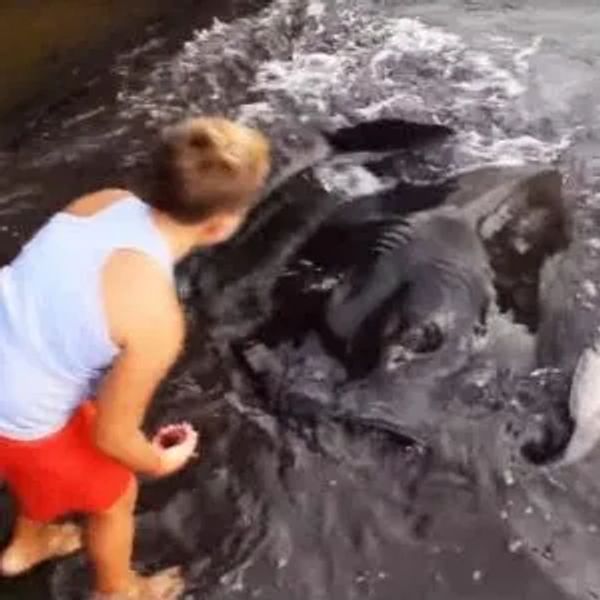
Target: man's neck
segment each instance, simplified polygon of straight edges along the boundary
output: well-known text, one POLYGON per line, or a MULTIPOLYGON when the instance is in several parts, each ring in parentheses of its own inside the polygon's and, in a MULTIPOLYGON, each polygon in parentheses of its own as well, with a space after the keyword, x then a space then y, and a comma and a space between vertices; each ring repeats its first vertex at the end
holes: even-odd
POLYGON ((163 213, 153 210, 152 215, 153 220, 156 227, 167 243, 175 264, 191 252, 196 247, 203 245, 201 240, 198 235, 198 228, 188 225, 178 223, 163 213))

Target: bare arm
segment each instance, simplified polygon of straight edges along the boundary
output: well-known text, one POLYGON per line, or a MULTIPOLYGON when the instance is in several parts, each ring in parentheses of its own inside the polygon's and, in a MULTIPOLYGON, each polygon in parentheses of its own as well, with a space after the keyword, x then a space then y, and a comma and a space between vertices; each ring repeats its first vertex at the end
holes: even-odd
POLYGON ((143 434, 141 427, 147 408, 158 386, 178 356, 184 335, 184 321, 173 287, 160 267, 149 258, 139 253, 120 251, 113 256, 105 267, 103 285, 105 310, 112 338, 121 347, 121 352, 100 386, 97 400, 98 412, 95 433, 95 441, 99 448, 134 471, 151 475, 161 475, 161 453, 143 434))

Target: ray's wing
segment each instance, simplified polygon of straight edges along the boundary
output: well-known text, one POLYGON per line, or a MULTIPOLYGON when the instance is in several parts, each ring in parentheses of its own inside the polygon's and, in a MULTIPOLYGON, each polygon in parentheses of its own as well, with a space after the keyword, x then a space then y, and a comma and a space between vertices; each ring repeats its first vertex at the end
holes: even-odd
POLYGON ((600 438, 600 349, 596 344, 583 351, 577 365, 572 382, 569 403, 571 415, 575 422, 575 431, 565 451, 563 458, 559 462, 559 466, 572 464, 584 459, 596 446, 600 438))

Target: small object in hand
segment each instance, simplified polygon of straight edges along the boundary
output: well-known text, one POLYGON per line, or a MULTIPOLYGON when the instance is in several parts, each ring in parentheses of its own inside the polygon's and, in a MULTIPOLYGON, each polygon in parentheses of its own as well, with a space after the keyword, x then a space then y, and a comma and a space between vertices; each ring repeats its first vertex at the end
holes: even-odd
POLYGON ((169 425, 160 429, 157 436, 159 445, 163 448, 166 449, 176 446, 184 442, 188 436, 191 430, 190 426, 186 424, 179 424, 177 425, 169 425))

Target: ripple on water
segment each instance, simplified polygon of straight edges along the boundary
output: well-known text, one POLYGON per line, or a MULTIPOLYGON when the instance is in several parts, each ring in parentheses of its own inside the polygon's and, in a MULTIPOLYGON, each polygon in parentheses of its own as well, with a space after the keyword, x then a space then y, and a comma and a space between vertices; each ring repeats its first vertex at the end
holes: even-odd
MULTIPOLYGON (((158 65, 150 75, 144 88, 121 93, 120 114, 128 117, 142 114, 158 124, 194 111, 222 110, 278 134, 294 123, 298 128, 308 121, 328 126, 340 126, 359 119, 396 116, 456 124, 461 134, 449 168, 462 168, 488 162, 518 163, 553 160, 569 142, 565 132, 551 132, 546 136, 531 128, 532 109, 525 100, 531 92, 531 64, 540 48, 540 36, 532 38, 526 47, 505 36, 494 36, 486 50, 473 48, 461 36, 445 28, 428 24, 416 18, 393 17, 345 2, 276 1, 254 17, 226 24, 218 22, 210 29, 198 32, 175 57, 158 65)), ((321 170, 318 177, 330 188, 351 194, 357 174, 349 175, 345 183, 337 171, 321 170)))

